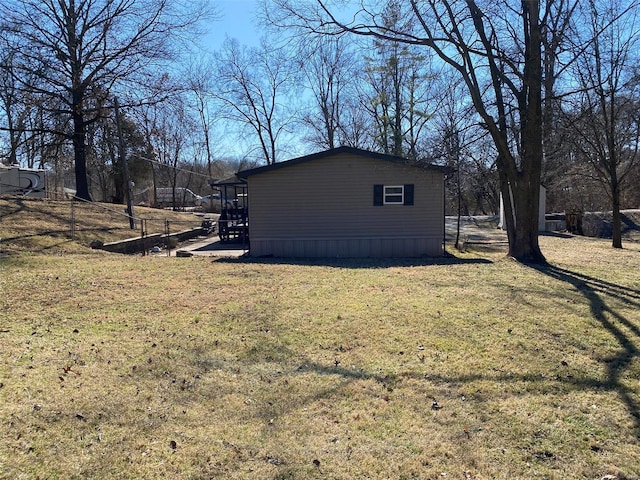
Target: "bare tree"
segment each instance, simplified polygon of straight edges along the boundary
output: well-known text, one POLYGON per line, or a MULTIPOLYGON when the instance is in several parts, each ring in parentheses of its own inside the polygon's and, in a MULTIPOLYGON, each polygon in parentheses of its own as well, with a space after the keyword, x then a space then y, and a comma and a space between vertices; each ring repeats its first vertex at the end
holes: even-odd
POLYGON ((2 128, 6 133, 8 137, 8 152, 3 155, 6 159, 6 163, 10 165, 17 163, 17 151, 24 135, 24 130, 23 125, 25 116, 28 114, 28 102, 22 102, 16 83, 13 70, 13 63, 14 53, 8 49, 0 50, 1 59, 0 57, 0 108, 4 113, 6 126, 2 128))
MULTIPOLYGON (((87 150, 88 179, 94 193, 97 192, 102 202, 124 203, 126 198, 125 168, 119 156, 119 140, 116 118, 105 118, 88 125, 87 134, 88 139, 87 150)), ((138 190, 142 189, 151 182, 151 165, 145 158, 151 156, 151 148, 138 126, 126 113, 121 112, 120 119, 120 129, 124 142, 124 153, 127 163, 129 181, 134 183, 138 190)))
POLYGON ((590 0, 585 7, 587 24, 583 26, 590 40, 576 65, 576 76, 582 89, 578 103, 571 115, 570 127, 574 147, 582 160, 588 163, 609 198, 612 211, 612 247, 622 249, 621 197, 628 180, 639 162, 640 132, 640 85, 636 71, 639 58, 637 52, 639 37, 635 4, 622 3, 615 0, 590 0))
POLYGON ((311 131, 309 138, 311 143, 321 148, 333 148, 344 144, 343 132, 345 131, 349 105, 348 98, 354 94, 354 86, 357 76, 357 63, 354 53, 344 37, 313 37, 301 50, 301 66, 314 99, 310 111, 303 115, 302 121, 311 131))
POLYGON ((215 116, 213 115, 212 108, 215 86, 215 80, 211 73, 214 67, 202 58, 192 63, 186 75, 187 79, 187 87, 192 100, 191 105, 197 111, 203 140, 203 149, 207 167, 207 171, 210 179, 214 178, 214 167, 212 133, 212 127, 215 121, 215 116))
POLYGON ((445 71, 439 79, 440 102, 431 122, 432 144, 426 160, 451 167, 454 173, 446 179, 448 204, 446 208, 449 214, 457 214, 458 219, 455 246, 459 249, 461 216, 496 213, 496 205, 499 201, 499 192, 497 175, 495 169, 495 151, 487 137, 487 132, 476 123, 472 105, 465 101, 464 91, 465 87, 458 78, 445 71))
POLYGON ((7 163, 12 164, 21 163, 32 169, 36 164, 45 165, 45 143, 50 143, 55 134, 55 129, 50 125, 60 123, 53 120, 48 112, 56 108, 53 103, 31 92, 24 91, 22 84, 26 82, 32 84, 37 83, 39 79, 35 76, 23 77, 17 62, 18 55, 15 47, 15 39, 6 31, 0 31, 0 113, 0 131, 5 134, 6 142, 6 148, 2 155, 7 163))
POLYGON ((567 129, 559 128, 562 123, 562 104, 564 96, 572 93, 567 86, 562 89, 559 85, 571 85, 571 82, 561 82, 562 78, 570 76, 568 70, 575 62, 577 51, 571 52, 574 38, 572 31, 579 16, 579 0, 557 0, 548 4, 542 24, 543 60, 543 102, 542 107, 543 153, 542 182, 546 186, 547 205, 567 209, 563 192, 565 184, 567 167, 570 162, 567 135, 567 129))
POLYGON ((374 37, 382 41, 397 42, 429 48, 444 62, 453 68, 465 84, 475 109, 495 145, 501 188, 504 193, 509 255, 519 260, 529 262, 545 262, 538 241, 538 205, 542 158, 542 23, 551 0, 523 0, 516 5, 509 1, 441 0, 410 1, 404 14, 412 16, 415 30, 384 24, 377 10, 363 6, 354 15, 343 21, 336 10, 323 0, 306 1, 274 0, 279 8, 271 14, 272 22, 284 26, 293 26, 328 35, 346 33, 374 37))
MULTIPOLYGON (((150 106, 145 109, 145 117, 148 123, 143 129, 146 133, 145 137, 152 147, 156 173, 153 184, 157 186, 156 182, 171 187, 173 208, 176 209, 184 203, 184 190, 180 190, 179 187, 188 188, 192 178, 188 165, 192 155, 193 145, 190 141, 193 137, 189 134, 196 128, 196 122, 189 114, 185 104, 179 96, 174 96, 171 100, 160 104, 150 106), (181 175, 182 171, 186 171, 186 175, 181 175)), ((154 197, 154 202, 158 199, 154 197)))
POLYGON ((37 76, 39 84, 23 84, 24 90, 57 99, 65 106, 56 114, 70 117, 73 131, 67 135, 73 143, 77 197, 90 199, 87 177, 87 125, 99 118, 112 89, 125 80, 130 81, 146 72, 150 73, 149 67, 170 59, 175 55, 179 37, 186 32, 192 32, 206 12, 204 3, 196 2, 183 3, 166 0, 5 0, 0 7, 0 17, 4 17, 16 41, 19 67, 23 73, 20 78, 37 76))
POLYGON ((294 74, 294 64, 284 56, 283 51, 275 51, 263 41, 260 48, 248 48, 241 45, 234 39, 227 39, 222 48, 215 56, 217 85, 216 97, 222 104, 225 118, 249 129, 258 143, 258 148, 265 163, 272 164, 278 160, 280 143, 284 134, 293 121, 293 115, 287 106, 292 100, 288 97, 291 92, 294 74))
POLYGON ((373 127, 371 120, 363 106, 363 102, 366 102, 366 98, 362 92, 356 88, 356 93, 342 101, 346 105, 342 115, 339 127, 339 133, 340 143, 346 146, 350 146, 355 148, 368 149, 372 148, 371 133, 373 127))

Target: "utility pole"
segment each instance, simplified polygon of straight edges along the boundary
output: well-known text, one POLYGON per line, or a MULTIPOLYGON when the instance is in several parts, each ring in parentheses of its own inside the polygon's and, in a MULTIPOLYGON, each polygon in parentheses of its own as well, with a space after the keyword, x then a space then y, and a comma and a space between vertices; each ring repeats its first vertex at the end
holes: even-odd
POLYGON ((123 168, 123 173, 127 206, 127 214, 129 218, 130 229, 135 230, 135 223, 133 215, 132 196, 132 182, 130 181, 128 163, 126 158, 119 111, 119 105, 117 97, 114 97, 114 103, 117 129, 119 140, 118 154, 120 162, 123 168))

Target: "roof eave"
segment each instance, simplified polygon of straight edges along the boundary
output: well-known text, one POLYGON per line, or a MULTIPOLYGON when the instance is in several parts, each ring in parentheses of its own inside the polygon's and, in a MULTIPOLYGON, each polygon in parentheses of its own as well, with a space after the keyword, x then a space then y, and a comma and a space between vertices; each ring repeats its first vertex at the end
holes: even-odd
POLYGON ((359 149, 352 147, 342 146, 336 148, 323 151, 281 162, 236 172, 236 176, 241 179, 245 180, 249 177, 258 174, 292 166, 318 159, 341 154, 352 154, 370 158, 383 160, 416 168, 439 171, 444 174, 451 173, 453 170, 449 167, 429 164, 427 165, 414 165, 410 164, 407 158, 395 156, 359 149))

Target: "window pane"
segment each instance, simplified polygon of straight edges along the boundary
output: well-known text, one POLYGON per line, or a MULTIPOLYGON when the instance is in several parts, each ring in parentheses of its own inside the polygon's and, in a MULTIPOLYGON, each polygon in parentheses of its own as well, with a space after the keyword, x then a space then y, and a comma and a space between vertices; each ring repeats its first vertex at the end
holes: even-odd
POLYGON ((404 204, 404 186, 384 186, 384 204, 404 204))

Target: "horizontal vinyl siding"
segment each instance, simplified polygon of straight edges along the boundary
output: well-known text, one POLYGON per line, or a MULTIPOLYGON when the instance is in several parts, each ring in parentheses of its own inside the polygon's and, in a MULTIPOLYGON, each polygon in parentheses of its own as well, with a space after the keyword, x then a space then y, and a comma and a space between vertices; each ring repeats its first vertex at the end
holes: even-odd
POLYGON ((443 214, 443 182, 441 173, 397 164, 388 161, 340 155, 251 176, 248 180, 251 255, 336 257, 363 256, 368 257, 438 255, 442 254, 442 239, 444 235, 443 214), (375 184, 392 185, 414 184, 414 205, 373 206, 373 188, 375 184))

